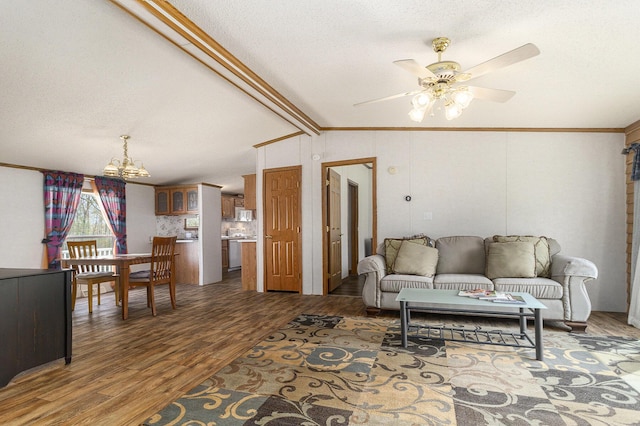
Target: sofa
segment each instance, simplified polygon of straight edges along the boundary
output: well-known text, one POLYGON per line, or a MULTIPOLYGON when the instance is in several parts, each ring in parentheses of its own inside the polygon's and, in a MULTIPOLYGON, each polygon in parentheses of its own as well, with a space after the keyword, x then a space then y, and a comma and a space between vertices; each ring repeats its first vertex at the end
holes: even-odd
POLYGON ((556 240, 542 236, 520 235, 496 235, 486 238, 478 236, 448 236, 434 240, 424 235, 402 238, 388 238, 378 246, 376 253, 358 261, 358 274, 365 276, 362 297, 369 315, 376 315, 382 310, 400 310, 399 302, 395 300, 401 288, 449 289, 464 290, 484 289, 505 292, 527 292, 542 302, 548 309, 542 311, 544 321, 562 321, 574 331, 584 332, 592 308, 584 283, 597 278, 597 267, 589 260, 560 254, 561 247, 556 240))

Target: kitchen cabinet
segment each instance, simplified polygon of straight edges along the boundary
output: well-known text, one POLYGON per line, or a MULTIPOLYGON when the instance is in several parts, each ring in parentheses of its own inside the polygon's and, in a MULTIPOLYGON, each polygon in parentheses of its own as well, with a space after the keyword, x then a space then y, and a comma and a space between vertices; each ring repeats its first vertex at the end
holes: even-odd
POLYGON ((2 268, 0 274, 0 387, 4 386, 18 373, 64 357, 67 364, 71 362, 72 350, 71 287, 71 270, 9 269, 2 268))
POLYGON ((177 242, 175 248, 176 257, 175 258, 175 262, 176 284, 199 284, 199 244, 197 240, 192 240, 194 241, 177 242))
POLYGON ((198 186, 190 186, 158 187, 155 190, 156 206, 156 215, 169 215, 198 214, 198 186))
POLYGON ((183 214, 186 212, 185 197, 185 193, 183 189, 170 189, 171 209, 171 214, 183 214))
POLYGON ((256 247, 256 242, 250 241, 243 241, 241 244, 241 274, 242 290, 256 290, 257 276, 256 247))
POLYGON ((156 188, 155 193, 155 215, 166 215, 170 214, 170 189, 162 189, 156 188))
POLYGON ((221 195, 221 215, 223 219, 233 219, 235 216, 235 206, 234 197, 229 195, 221 195))
POLYGON ((224 239, 226 240, 222 240, 222 247, 221 251, 222 259, 222 270, 225 271, 228 269, 229 265, 229 255, 228 251, 229 247, 228 240, 224 239))
POLYGON ((256 174, 252 174, 250 175, 244 175, 244 208, 250 210, 257 210, 256 193, 256 174))

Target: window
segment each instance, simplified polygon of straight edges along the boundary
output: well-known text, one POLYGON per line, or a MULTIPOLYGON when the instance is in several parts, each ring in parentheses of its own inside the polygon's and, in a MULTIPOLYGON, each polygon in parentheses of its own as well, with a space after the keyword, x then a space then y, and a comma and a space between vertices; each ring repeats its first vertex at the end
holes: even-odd
POLYGON ((89 191, 83 191, 72 226, 66 240, 71 240, 96 239, 98 250, 100 254, 112 254, 115 238, 110 228, 104 215, 100 199, 97 195, 89 191))

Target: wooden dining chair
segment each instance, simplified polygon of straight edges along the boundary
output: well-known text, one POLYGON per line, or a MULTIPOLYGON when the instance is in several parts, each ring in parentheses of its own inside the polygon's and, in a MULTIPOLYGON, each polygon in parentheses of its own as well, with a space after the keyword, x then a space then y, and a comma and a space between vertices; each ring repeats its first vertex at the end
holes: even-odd
POLYGON ((156 316, 156 309, 154 293, 155 286, 165 284, 169 285, 170 296, 172 308, 176 309, 175 265, 174 255, 175 251, 176 237, 156 237, 153 238, 150 270, 134 272, 129 275, 129 287, 142 286, 147 287, 147 306, 151 308, 153 316, 156 316))
MULTIPOLYGON (((98 306, 101 302, 100 297, 101 292, 100 285, 104 282, 114 282, 114 289, 116 304, 118 306, 118 282, 117 284, 118 275, 110 271, 102 271, 98 265, 73 265, 72 296, 72 310, 74 309, 79 285, 87 285, 88 293, 88 305, 89 313, 92 313, 93 303, 93 286, 98 283, 97 298, 98 306)), ((67 242, 68 249, 70 258, 98 257, 97 240, 87 240, 83 241, 67 242)))

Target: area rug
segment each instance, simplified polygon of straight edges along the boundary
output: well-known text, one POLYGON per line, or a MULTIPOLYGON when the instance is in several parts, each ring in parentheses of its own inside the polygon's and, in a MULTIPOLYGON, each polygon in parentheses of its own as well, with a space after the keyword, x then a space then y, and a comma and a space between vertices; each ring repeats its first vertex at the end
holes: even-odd
POLYGON ((502 347, 453 342, 410 334, 408 348, 401 347, 399 320, 313 315, 301 315, 186 394, 147 420, 147 425, 485 425, 640 425, 640 341, 628 338, 596 336, 544 330, 544 361, 536 361, 533 349, 502 347))

